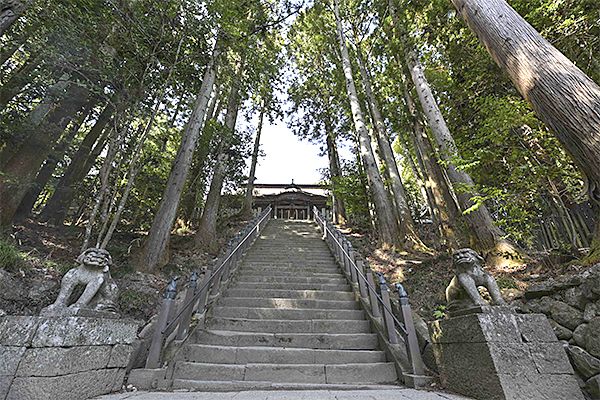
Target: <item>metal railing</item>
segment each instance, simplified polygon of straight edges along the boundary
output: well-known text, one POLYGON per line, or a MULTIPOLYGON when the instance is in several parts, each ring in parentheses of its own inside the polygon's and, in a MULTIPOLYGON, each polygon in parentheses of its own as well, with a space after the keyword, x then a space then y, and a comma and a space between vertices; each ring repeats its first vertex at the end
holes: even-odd
POLYGON ((406 350, 412 375, 424 375, 424 368, 411 310, 406 292, 400 283, 396 284, 399 297, 400 309, 402 322, 393 314, 390 299, 389 291, 383 274, 379 273, 379 280, 380 294, 376 291, 373 275, 367 260, 358 257, 351 244, 345 237, 315 206, 313 208, 315 219, 323 231, 324 239, 329 245, 353 285, 358 285, 360 296, 366 301, 362 303, 370 305, 370 311, 373 317, 380 318, 383 310, 383 319, 388 341, 392 344, 399 344, 398 331, 402 337, 406 350))
POLYGON ((176 282, 179 277, 173 277, 167 288, 166 293, 158 319, 158 323, 153 337, 145 367, 149 369, 159 368, 161 355, 165 342, 177 328, 176 340, 184 340, 189 333, 191 319, 194 311, 202 313, 206 308, 209 297, 217 295, 223 282, 227 281, 245 252, 256 239, 271 216, 272 207, 268 206, 262 213, 247 224, 229 243, 222 255, 218 260, 212 273, 207 270, 202 285, 197 290, 198 271, 194 272, 190 279, 183 305, 174 317, 169 320, 175 302, 176 292, 176 282))

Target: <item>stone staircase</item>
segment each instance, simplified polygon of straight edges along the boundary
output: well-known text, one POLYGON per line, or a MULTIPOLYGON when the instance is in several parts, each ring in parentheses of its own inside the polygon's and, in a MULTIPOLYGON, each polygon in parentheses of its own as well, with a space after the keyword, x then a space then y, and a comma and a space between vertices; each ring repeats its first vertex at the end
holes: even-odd
POLYGON ((226 390, 241 389, 339 387, 344 388, 369 387, 374 386, 384 388, 384 384, 393 384, 399 379, 393 362, 387 362, 385 353, 378 349, 378 341, 343 274, 336 264, 315 223, 309 221, 271 220, 244 258, 222 295, 207 316, 204 329, 198 329, 183 347, 174 366, 173 389, 226 390))

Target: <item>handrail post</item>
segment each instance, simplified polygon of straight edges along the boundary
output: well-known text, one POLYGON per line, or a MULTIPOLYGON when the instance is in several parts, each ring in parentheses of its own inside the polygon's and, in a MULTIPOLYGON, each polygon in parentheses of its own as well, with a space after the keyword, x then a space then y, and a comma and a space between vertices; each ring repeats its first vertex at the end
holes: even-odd
POLYGON ((350 256, 348 243, 347 238, 343 237, 342 246, 343 251, 342 251, 344 262, 344 269, 346 272, 351 274, 353 283, 356 283, 355 277, 353 273, 354 269, 351 265, 350 259, 349 254, 350 256))
MULTIPOLYGON (((369 290, 369 297, 371 305, 371 310, 374 317, 381 317, 381 315, 376 294, 371 290, 369 290)), ((368 282, 371 287, 375 289, 375 284, 373 275, 368 260, 365 260, 365 273, 368 282)))
MULTIPOLYGON (((353 280, 356 278, 358 279, 358 283, 359 287, 360 295, 363 299, 367 297, 367 290, 366 285, 362 277, 357 277, 355 276, 358 275, 354 269, 353 267, 352 270, 354 273, 353 280)), ((355 263, 358 269, 362 272, 363 270, 363 261, 361 257, 357 257, 359 258, 356 258, 356 263, 355 263)))
POLYGON ((166 327, 176 296, 176 281, 180 276, 174 276, 168 286, 167 285, 166 293, 157 322, 145 367, 147 369, 155 369, 159 367, 160 356, 164 334, 162 332, 166 327))
POLYGON ((383 311, 385 323, 387 330, 389 342, 393 344, 398 344, 398 338, 395 327, 392 314, 387 310, 391 310, 391 304, 389 295, 389 291, 387 286, 386 281, 382 273, 378 273, 379 275, 380 294, 382 299, 385 306, 383 311))
MULTIPOLYGON (((185 336, 188 331, 191 318, 193 310, 193 306, 187 308, 184 312, 179 323, 177 336, 177 340, 183 340, 185 336)), ((195 290, 197 286, 198 275, 199 271, 197 269, 192 275, 187 289, 185 299, 181 306, 187 305, 191 301, 195 294, 195 290)))
POLYGON ((409 303, 407 294, 403 287, 400 283, 396 283, 396 287, 398 291, 400 307, 403 319, 404 326, 407 333, 406 346, 407 353, 410 359, 413 374, 418 375, 424 375, 424 364, 421 355, 411 309, 409 303))
MULTIPOLYGON (((210 292, 210 296, 216 296, 218 293, 220 288, 221 278, 223 273, 223 269, 227 268, 225 267, 218 271, 216 276, 214 277, 212 285, 212 288, 210 292)), ((230 253, 231 249, 228 249, 220 260, 224 260, 216 263, 217 267, 223 264, 223 263, 227 258, 230 253)))

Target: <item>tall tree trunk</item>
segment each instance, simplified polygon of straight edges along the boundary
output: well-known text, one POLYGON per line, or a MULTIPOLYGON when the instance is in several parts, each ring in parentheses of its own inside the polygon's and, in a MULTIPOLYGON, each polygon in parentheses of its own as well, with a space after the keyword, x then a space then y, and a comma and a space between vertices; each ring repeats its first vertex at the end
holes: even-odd
MULTIPOLYGON (((114 109, 113 105, 109 104, 104 109, 97 119, 94 125, 81 143, 65 173, 59 182, 53 194, 46 204, 39 217, 39 221, 46 222, 51 221, 62 226, 67 210, 68 210, 80 184, 88 173, 96 158, 89 156, 95 143, 101 144, 102 140, 98 140, 112 116, 114 109)), ((106 128, 106 135, 108 135, 110 128, 106 128)))
POLYGON ((246 219, 250 219, 252 215, 252 204, 255 175, 256 168, 260 146, 260 138, 263 125, 263 121, 265 112, 265 101, 263 98, 262 101, 257 130, 254 144, 248 181, 242 210, 242 214, 246 219))
POLYGON ((509 5, 503 0, 452 0, 458 11, 498 65, 507 73, 519 91, 530 104, 542 121, 546 123, 579 168, 587 176, 588 192, 595 205, 595 230, 590 251, 584 262, 591 264, 600 261, 600 167, 600 86, 588 77, 566 57, 546 40, 509 5))
POLYGON ((243 51, 241 57, 238 62, 232 84, 227 103, 227 113, 225 117, 225 126, 228 131, 221 140, 219 147, 218 154, 209 191, 195 239, 196 246, 207 248, 214 250, 216 246, 217 231, 216 231, 218 212, 221 196, 221 192, 226 174, 229 157, 227 152, 229 143, 229 139, 235 130, 239 105, 239 101, 238 94, 245 61, 243 51))
POLYGON ((220 44, 218 40, 206 69, 202 85, 189 121, 187 125, 165 188, 148 237, 142 251, 144 262, 143 268, 148 271, 154 271, 160 264, 166 249, 181 197, 190 167, 196 144, 201 128, 214 85, 216 72, 216 61, 220 53, 220 44))
POLYGON ((372 115, 380 150, 387 170, 390 176, 391 184, 391 190, 394 197, 401 223, 400 228, 404 235, 406 241, 409 246, 415 249, 423 249, 425 246, 418 236, 415 230, 413 218, 410 211, 396 161, 382 117, 374 94, 372 88, 370 76, 366 66, 365 60, 359 42, 356 46, 357 57, 359 61, 360 71, 368 102, 372 115))
POLYGON ((49 155, 45 163, 38 173, 35 180, 21 201, 15 215, 20 218, 24 218, 30 215, 33 207, 38 200, 39 196, 54 173, 60 159, 62 159, 67 149, 72 142, 87 117, 95 105, 94 101, 90 101, 83 111, 79 115, 76 122, 72 123, 67 134, 63 137, 59 143, 49 155))
POLYGON ((30 1, 6 0, 2 0, 0 3, 0 37, 5 34, 5 33, 18 18, 22 15, 29 5, 30 1))
POLYGON ((8 162, 3 169, 3 177, 0 181, 0 203, 2 207, 0 211, 0 234, 10 232, 12 228, 12 219, 19 204, 34 179, 36 174, 52 148, 70 121, 72 116, 80 110, 86 100, 87 92, 84 88, 74 85, 70 89, 65 99, 51 112, 46 120, 40 125, 36 131, 30 135, 18 151, 8 162))
POLYGON ((33 80, 32 72, 37 68, 43 58, 38 53, 33 53, 18 70, 12 73, 8 81, 0 87, 0 110, 3 110, 6 106, 21 90, 24 87, 33 80))
POLYGON ((359 137, 360 146, 363 163, 369 182, 369 186, 372 193, 377 215, 378 229, 381 241, 384 246, 397 247, 400 245, 399 238, 399 229, 396 217, 394 215, 391 203, 386 194, 385 187, 377 169, 370 138, 365 125, 356 90, 353 78, 350 60, 340 17, 338 0, 334 0, 334 6, 339 44, 342 57, 343 70, 345 76, 349 102, 351 107, 355 127, 359 137))
POLYGON ((329 124, 326 124, 326 140, 329 163, 330 176, 332 183, 333 207, 334 214, 333 217, 334 222, 338 224, 345 225, 347 220, 345 205, 342 196, 338 193, 339 181, 342 177, 342 176, 337 149, 336 142, 329 124))

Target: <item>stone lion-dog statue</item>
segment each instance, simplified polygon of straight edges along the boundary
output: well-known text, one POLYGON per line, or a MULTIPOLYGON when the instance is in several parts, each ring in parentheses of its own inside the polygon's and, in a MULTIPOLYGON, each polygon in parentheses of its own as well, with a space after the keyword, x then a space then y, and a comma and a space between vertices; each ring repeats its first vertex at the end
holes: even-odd
POLYGON ((453 268, 456 274, 451 281, 446 290, 446 299, 448 303, 448 309, 450 312, 475 306, 488 306, 479 293, 478 286, 486 287, 492 299, 493 304, 505 306, 507 305, 503 298, 496 282, 492 274, 482 268, 483 258, 473 250, 469 248, 465 248, 454 251, 453 255, 453 268))
POLYGON ((40 315, 47 316, 77 315, 83 310, 94 312, 116 314, 116 303, 118 295, 118 288, 110 275, 109 268, 112 264, 112 259, 109 252, 105 249, 89 248, 77 257, 76 261, 78 265, 66 273, 62 280, 60 293, 53 304, 43 309, 40 315), (85 289, 79 298, 71 305, 66 304, 77 285, 84 285, 85 289))

